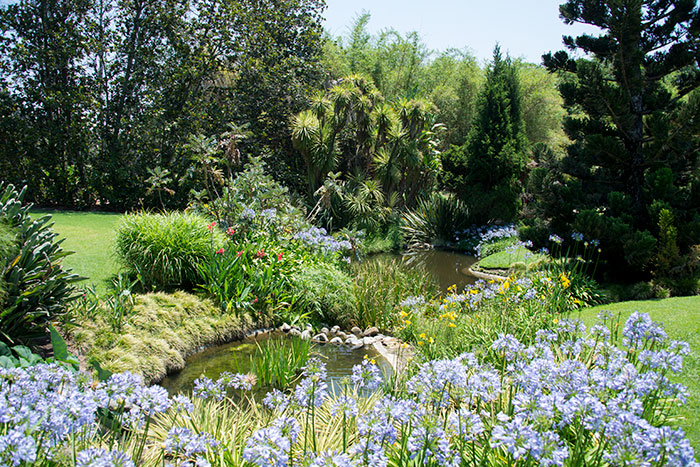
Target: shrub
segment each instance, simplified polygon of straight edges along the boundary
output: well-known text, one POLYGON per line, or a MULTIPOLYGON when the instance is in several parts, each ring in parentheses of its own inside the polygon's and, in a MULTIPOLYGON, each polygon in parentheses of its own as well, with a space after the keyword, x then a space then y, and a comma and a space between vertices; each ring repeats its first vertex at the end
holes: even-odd
POLYGON ((299 269, 291 278, 294 295, 298 297, 296 303, 299 308, 305 310, 314 321, 330 324, 339 324, 343 325, 356 324, 355 319, 357 312, 357 307, 355 297, 353 293, 353 283, 348 275, 333 265, 325 263, 319 263, 299 269))
POLYGON ((128 273, 139 279, 144 289, 167 289, 177 287, 190 289, 202 282, 197 267, 209 258, 210 252, 219 248, 223 243, 223 235, 205 218, 197 214, 176 212, 164 214, 153 214, 143 212, 125 215, 122 220, 116 235, 116 252, 120 261, 128 273))
POLYGON ((455 241, 456 232, 463 230, 471 224, 469 213, 464 203, 452 195, 447 195, 436 193, 428 198, 419 200, 415 209, 405 214, 403 218, 402 230, 409 246, 418 246, 426 244, 430 244, 438 246, 447 244, 455 241))
POLYGON ((51 228, 50 216, 45 216, 33 221, 28 214, 29 206, 22 206, 25 189, 17 193, 13 185, 5 185, 0 181, 0 221, 10 228, 10 233, 5 232, 5 252, 16 252, 16 256, 0 260, 0 265, 5 264, 0 276, 0 283, 4 283, 4 299, 0 304, 0 340, 11 344, 22 343, 30 344, 32 339, 46 335, 49 322, 64 313, 66 304, 74 297, 72 284, 80 277, 62 269, 61 260, 70 253, 63 250, 56 239, 57 235, 51 228), (7 235, 14 236, 16 240, 16 248, 8 242, 7 235))

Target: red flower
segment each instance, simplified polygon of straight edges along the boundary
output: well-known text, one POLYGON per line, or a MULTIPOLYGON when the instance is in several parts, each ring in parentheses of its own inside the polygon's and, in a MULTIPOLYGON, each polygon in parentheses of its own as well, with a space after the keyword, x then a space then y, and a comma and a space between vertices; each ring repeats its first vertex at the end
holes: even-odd
POLYGON ((253 303, 257 303, 258 299, 257 297, 251 302, 253 303))
POLYGON ((239 250, 241 251, 237 251, 237 257, 239 257, 243 254, 243 250, 239 250))
POLYGON ((207 226, 208 230, 210 230, 214 227, 216 226, 216 222, 214 221, 209 225, 207 226))
POLYGON ((281 260, 283 256, 283 253, 279 253, 277 256, 278 261, 282 261, 281 260))
POLYGON ((230 236, 233 236, 236 232, 236 230, 231 227, 230 226, 227 230, 227 234, 230 236))
POLYGON ((216 254, 223 254, 225 252, 224 248, 220 248, 220 249, 216 251, 216 254))
POLYGON ((261 258, 265 256, 265 252, 263 250, 259 250, 256 254, 257 259, 258 258, 261 258))

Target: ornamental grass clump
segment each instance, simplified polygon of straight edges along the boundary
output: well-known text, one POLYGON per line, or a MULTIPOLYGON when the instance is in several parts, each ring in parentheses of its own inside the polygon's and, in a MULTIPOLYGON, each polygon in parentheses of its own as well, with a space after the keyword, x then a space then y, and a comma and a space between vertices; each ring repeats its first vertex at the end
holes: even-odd
POLYGON ((163 290, 175 288, 190 289, 201 283, 201 277, 197 267, 208 259, 211 251, 215 251, 224 244, 224 236, 215 226, 204 217, 194 213, 174 212, 163 214, 141 213, 125 214, 116 233, 116 255, 128 274, 138 278, 144 290, 163 290))
POLYGON ((0 371, 0 464, 91 465, 91 459, 123 466, 139 465, 290 466, 324 465, 363 466, 596 466, 698 466, 683 429, 670 427, 675 407, 685 401, 685 389, 669 378, 680 370, 688 349, 685 343, 669 340, 663 328, 644 314, 634 313, 621 330, 605 312, 588 333, 579 321, 561 320, 554 328, 538 330, 531 345, 504 333, 489 345, 495 357, 488 362, 468 352, 453 358, 428 361, 416 368, 403 388, 390 395, 376 392, 364 397, 360 389, 377 388, 377 373, 369 360, 354 368, 341 397, 329 392, 324 364, 310 359, 297 386, 285 392, 274 390, 264 400, 265 407, 257 404, 235 405, 226 395, 227 386, 249 391, 255 382, 246 375, 225 374, 217 381, 200 379, 192 399, 181 395, 170 398, 159 386, 146 387, 133 374, 116 374, 101 383, 50 364, 0 371))

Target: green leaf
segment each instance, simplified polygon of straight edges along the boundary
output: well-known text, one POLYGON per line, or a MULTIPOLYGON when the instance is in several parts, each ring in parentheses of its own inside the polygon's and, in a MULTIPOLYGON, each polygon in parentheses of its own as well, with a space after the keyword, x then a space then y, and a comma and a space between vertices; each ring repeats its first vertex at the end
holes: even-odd
POLYGON ((0 343, 0 356, 11 356, 12 354, 11 350, 10 349, 5 343, 1 342, 0 343))
POLYGON ((111 377, 113 373, 111 371, 103 369, 99 363, 95 358, 92 358, 89 363, 94 368, 97 373, 98 381, 105 381, 111 377))
POLYGON ((54 328, 53 324, 49 323, 49 327, 51 339, 51 343, 53 348, 54 358, 59 361, 67 361, 70 355, 67 349, 67 345, 65 341, 59 333, 54 328))

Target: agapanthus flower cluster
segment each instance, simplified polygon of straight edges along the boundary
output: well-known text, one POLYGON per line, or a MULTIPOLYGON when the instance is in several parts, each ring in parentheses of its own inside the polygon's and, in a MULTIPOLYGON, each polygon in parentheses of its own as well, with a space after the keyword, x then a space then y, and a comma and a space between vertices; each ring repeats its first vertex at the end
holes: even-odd
MULTIPOLYGON (((310 360, 296 389, 289 394, 274 390, 264 400, 273 411, 264 413, 265 425, 251 434, 241 447, 243 459, 251 464, 265 466, 312 465, 316 466, 463 465, 618 466, 697 466, 692 449, 682 430, 664 425, 671 410, 685 395, 684 388, 669 378, 680 371, 689 346, 669 339, 661 326, 646 315, 635 313, 625 323, 623 348, 616 347, 606 316, 587 334, 584 326, 576 320, 561 320, 555 328, 537 331, 533 345, 526 345, 510 335, 501 335, 492 344, 495 360, 486 364, 469 352, 454 358, 423 362, 406 382, 406 390, 367 398, 356 390, 376 383, 372 362, 360 364, 350 379, 356 388, 336 398, 327 392, 325 365, 317 359, 310 360), (318 429, 313 422, 324 406, 330 410, 323 417, 338 417, 329 425, 352 431, 340 451, 315 450, 318 429)), ((108 410, 124 415, 116 418, 136 433, 139 429, 129 424, 158 417, 163 410, 169 412, 159 420, 173 423, 161 445, 164 465, 207 466, 210 453, 219 448, 219 442, 179 413, 195 405, 181 395, 168 400, 157 386, 147 387, 131 374, 119 374, 100 384, 53 365, 0 371, 0 464, 14 466, 36 463, 65 465, 77 439, 82 447, 74 454, 76 466, 133 466, 134 453, 106 447, 98 413, 108 410)), ((227 386, 246 388, 246 375, 225 374, 217 381, 200 377, 196 392, 216 399, 227 386)))
POLYGON ((365 389, 369 391, 374 391, 381 385, 382 379, 381 373, 375 361, 365 358, 361 364, 355 365, 353 366, 351 380, 358 388, 365 389))
POLYGON ((346 252, 352 250, 352 244, 347 240, 338 240, 328 234, 324 228, 310 227, 309 229, 301 231, 295 234, 293 238, 300 241, 312 249, 319 251, 324 254, 330 254, 338 252, 346 252))

